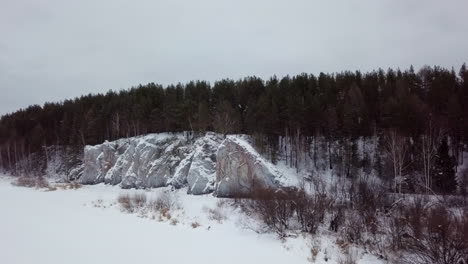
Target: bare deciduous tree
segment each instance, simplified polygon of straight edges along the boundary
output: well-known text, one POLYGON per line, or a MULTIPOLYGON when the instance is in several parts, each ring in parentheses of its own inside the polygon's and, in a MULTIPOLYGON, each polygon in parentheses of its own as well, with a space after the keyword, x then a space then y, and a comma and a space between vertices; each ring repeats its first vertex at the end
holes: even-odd
POLYGON ((441 130, 434 122, 430 116, 429 118, 425 133, 421 135, 421 153, 423 161, 423 171, 424 187, 427 192, 431 192, 432 188, 431 169, 433 165, 434 159, 437 153, 437 146, 439 141, 443 134, 441 130))
POLYGON ((214 126, 216 131, 224 135, 237 131, 239 124, 238 120, 239 122, 238 114, 231 106, 228 101, 223 101, 218 107, 217 112, 214 119, 214 126))
POLYGON ((120 116, 119 112, 115 112, 112 117, 111 124, 112 130, 111 128, 112 133, 112 137, 114 138, 118 138, 120 135, 120 116))
POLYGON ((392 165, 395 184, 395 191, 400 193, 403 180, 404 170, 411 164, 407 157, 408 149, 408 139, 394 130, 391 130, 386 133, 385 138, 385 149, 387 156, 390 161, 392 165))

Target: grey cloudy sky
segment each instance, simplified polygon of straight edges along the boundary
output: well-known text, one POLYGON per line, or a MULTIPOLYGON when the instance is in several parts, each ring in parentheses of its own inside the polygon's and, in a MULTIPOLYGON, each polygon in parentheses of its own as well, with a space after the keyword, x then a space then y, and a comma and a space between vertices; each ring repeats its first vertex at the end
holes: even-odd
POLYGON ((157 0, 140 1, 132 0, 0 0, 0 115, 34 104, 42 104, 47 101, 56 101, 85 94, 124 89, 136 84, 151 82, 166 84, 200 79, 212 81, 224 78, 237 78, 254 75, 266 78, 274 74, 281 76, 288 74, 330 72, 346 70, 367 70, 392 67, 408 68, 411 63, 417 68, 425 64, 459 68, 463 62, 468 62, 468 0, 409 0, 405 1, 385 0, 201 0, 194 1, 170 0, 165 1, 157 0))

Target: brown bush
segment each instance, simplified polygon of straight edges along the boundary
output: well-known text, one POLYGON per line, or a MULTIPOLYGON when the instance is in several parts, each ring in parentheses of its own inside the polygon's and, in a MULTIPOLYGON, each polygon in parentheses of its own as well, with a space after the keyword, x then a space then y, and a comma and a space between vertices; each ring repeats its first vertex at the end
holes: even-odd
POLYGON ((209 219, 211 220, 218 221, 216 222, 221 223, 228 218, 225 211, 227 204, 226 200, 218 199, 216 203, 216 204, 215 208, 208 208, 206 209, 208 216, 209 219))
POLYGON ((68 184, 70 190, 71 189, 79 189, 83 186, 79 183, 77 182, 71 182, 68 184))
POLYGON ((400 250, 404 248, 404 237, 406 236, 407 232, 407 223, 405 218, 399 215, 390 218, 388 222, 389 228, 389 233, 388 233, 390 241, 391 246, 393 250, 400 250))
POLYGON ((49 188, 49 184, 47 180, 43 177, 38 177, 36 180, 36 188, 49 188))
POLYGON ((77 182, 67 182, 69 183, 55 184, 55 188, 56 187, 64 190, 73 189, 75 190, 80 188, 83 186, 77 182))
POLYGON ((315 262, 317 258, 317 256, 321 249, 321 245, 319 240, 314 240, 316 239, 312 240, 312 245, 310 251, 310 257, 307 259, 311 262, 315 262))
POLYGON ((222 223, 226 218, 225 214, 223 213, 222 208, 218 207, 214 208, 209 208, 207 212, 208 212, 208 218, 211 220, 217 221, 218 223, 222 223))
POLYGON ((192 222, 191 225, 191 227, 195 229, 201 226, 198 222, 192 222))
POLYGON ((361 180, 354 187, 355 189, 351 207, 355 209, 360 213, 361 219, 366 230, 367 231, 374 235, 379 232, 379 214, 387 211, 392 209, 392 203, 389 197, 388 193, 386 189, 378 185, 371 186, 371 183, 361 180))
POLYGON ((14 183, 14 185, 18 186, 31 188, 36 186, 36 180, 34 178, 30 177, 18 177, 14 183))
POLYGON ((147 199, 147 197, 145 193, 135 193, 131 198, 132 202, 136 208, 142 208, 146 205, 147 199))
POLYGON ((161 210, 169 211, 177 207, 177 203, 178 203, 176 198, 172 193, 168 192, 162 192, 155 200, 151 202, 151 207, 152 207, 154 211, 163 211, 161 210))
POLYGON ((411 255, 408 258, 408 262, 414 263, 435 264, 465 263, 468 255, 468 218, 466 215, 460 216, 455 215, 450 212, 443 206, 438 206, 427 211, 427 215, 419 228, 415 229, 415 226, 410 226, 408 240, 407 238, 408 251, 411 255))
POLYGON ((342 232, 343 239, 351 243, 355 243, 358 244, 362 242, 362 236, 365 232, 365 228, 366 228, 364 223, 363 218, 360 214, 360 212, 354 211, 349 211, 346 216, 342 232))
POLYGON ((423 229, 425 218, 427 214, 428 209, 427 204, 423 197, 416 197, 409 206, 405 208, 403 212, 406 223, 412 235, 415 239, 419 239, 423 233, 423 229))
POLYGON ((345 207, 341 204, 339 204, 332 207, 330 224, 329 225, 329 230, 334 232, 338 232, 339 227, 343 224, 344 220, 344 215, 345 207))
POLYGON ((292 197, 294 204, 297 217, 299 222, 301 226, 302 231, 314 234, 317 230, 318 226, 323 223, 326 214, 328 210, 333 206, 334 200, 330 198, 324 193, 317 193, 311 196, 310 196, 303 191, 299 191, 297 194, 292 197))
POLYGON ((304 190, 290 189, 284 189, 276 190, 265 188, 261 188, 257 186, 252 192, 249 199, 242 199, 237 201, 241 208, 249 215, 255 215, 260 219, 264 226, 264 231, 271 231, 277 233, 280 237, 284 237, 288 229, 297 228, 292 224, 299 223, 301 232, 316 233, 319 225, 323 223, 325 216, 334 204, 335 200, 327 196, 325 189, 316 187, 314 196, 307 194, 304 190))
POLYGON ((241 206, 248 215, 257 215, 265 227, 267 231, 272 231, 276 233, 281 237, 284 237, 287 229, 288 229, 290 220, 294 214, 294 203, 293 198, 290 193, 282 191, 277 191, 270 189, 257 187, 252 192, 250 199, 241 200, 241 206))
POLYGON ((14 183, 13 184, 13 185, 18 186, 30 188, 49 188, 49 185, 47 181, 44 177, 18 177, 14 183))
POLYGON ((355 252, 351 251, 346 251, 344 255, 345 256, 341 258, 338 263, 341 264, 356 264, 357 262, 357 257, 355 252))
POLYGON ((131 213, 135 212, 136 210, 144 208, 147 204, 147 200, 146 195, 145 193, 136 193, 132 195, 127 194, 123 194, 119 195, 117 200, 118 202, 121 206, 124 211, 131 213))
POLYGON ((122 194, 118 196, 118 203, 121 205, 122 209, 126 211, 126 212, 133 213, 135 209, 132 203, 132 202, 131 198, 129 194, 122 194))
POLYGON ((167 208, 165 207, 159 210, 161 220, 162 218, 171 219, 172 215, 170 214, 170 210, 167 208))
POLYGON ((159 213, 159 220, 162 221, 166 219, 167 220, 171 219, 172 215, 171 216, 171 211, 179 206, 178 204, 177 197, 170 192, 162 192, 157 198, 149 203, 149 209, 153 211, 154 212, 159 213))
POLYGON ((46 191, 48 192, 52 191, 56 191, 57 189, 57 187, 53 186, 49 186, 46 191))

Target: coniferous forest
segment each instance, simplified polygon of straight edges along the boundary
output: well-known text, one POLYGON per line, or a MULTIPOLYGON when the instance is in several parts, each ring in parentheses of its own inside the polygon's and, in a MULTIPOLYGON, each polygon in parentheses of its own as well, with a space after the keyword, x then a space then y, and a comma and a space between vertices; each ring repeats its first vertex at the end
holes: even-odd
POLYGON ((26 158, 31 154, 45 152, 47 146, 64 146, 81 147, 119 138, 135 136, 149 133, 191 131, 195 134, 207 131, 213 131, 223 134, 242 133, 252 135, 259 149, 269 153, 270 160, 275 161, 279 146, 278 137, 296 138, 305 146, 316 137, 323 137, 328 142, 352 143, 361 138, 378 137, 382 151, 387 153, 390 158, 393 177, 401 176, 401 169, 418 171, 422 176, 440 170, 449 178, 439 179, 435 176, 431 178, 435 191, 454 192, 457 186, 454 176, 468 144, 468 71, 465 64, 459 70, 426 66, 420 69, 381 69, 366 73, 349 71, 332 74, 322 73, 318 75, 304 74, 279 78, 274 76, 266 80, 256 77, 248 77, 238 80, 223 79, 212 84, 205 81, 193 81, 188 83, 164 86, 151 83, 116 92, 111 90, 105 94, 91 94, 59 102, 48 102, 42 106, 34 105, 3 116, 0 122, 0 166, 13 171, 17 162, 26 158), (412 161, 410 166, 405 166, 405 158, 412 161))

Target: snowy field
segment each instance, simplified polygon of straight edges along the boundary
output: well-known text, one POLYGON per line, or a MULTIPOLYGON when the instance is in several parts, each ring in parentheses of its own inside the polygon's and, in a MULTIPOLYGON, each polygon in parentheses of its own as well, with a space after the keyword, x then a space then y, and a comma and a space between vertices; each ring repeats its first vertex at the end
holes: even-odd
MULTIPOLYGON (((180 208, 171 212, 171 221, 158 219, 147 213, 124 213, 117 201, 118 196, 127 193, 131 194, 136 192, 145 193, 149 200, 158 197, 163 191, 172 192, 168 189, 162 188, 146 191, 124 190, 114 186, 99 185, 87 186, 74 190, 61 190, 49 191, 13 186, 11 178, 0 176, 0 247, 1 263, 18 264, 45 263, 49 264, 98 263, 202 263, 217 262, 225 264, 234 263, 311 263, 311 246, 315 244, 320 250, 314 263, 339 263, 341 256, 337 247, 330 238, 322 237, 314 242, 310 238, 301 235, 281 241, 273 234, 259 234, 251 229, 256 224, 231 206, 222 207, 222 213, 226 218, 221 221, 213 220, 208 213, 210 208, 218 208, 217 203, 218 199, 210 195, 196 196, 185 194, 185 189, 174 191, 180 208), (192 223, 197 223, 201 226, 194 228, 192 223)), ((372 255, 360 254, 358 263, 381 263, 372 255)))
MULTIPOLYGON (((287 249, 287 245, 276 240, 273 235, 259 235, 252 231, 239 227, 237 221, 228 220, 220 224, 215 221, 208 220, 205 211, 207 207, 215 205, 216 199, 211 196, 188 196, 181 193, 180 201, 184 212, 177 225, 141 217, 136 214, 121 213, 118 205, 111 205, 123 191, 119 188, 101 185, 93 186, 85 186, 77 190, 68 190, 46 191, 13 186, 10 179, 0 178, 0 239, 1 263, 15 264, 48 263, 46 264, 79 263, 204 263, 213 261, 224 263, 308 263, 304 253, 308 250, 299 246, 294 249, 287 249), (202 225, 197 228, 192 228, 191 223, 196 221, 202 225)), ((149 198, 161 189, 147 192, 149 198)))

